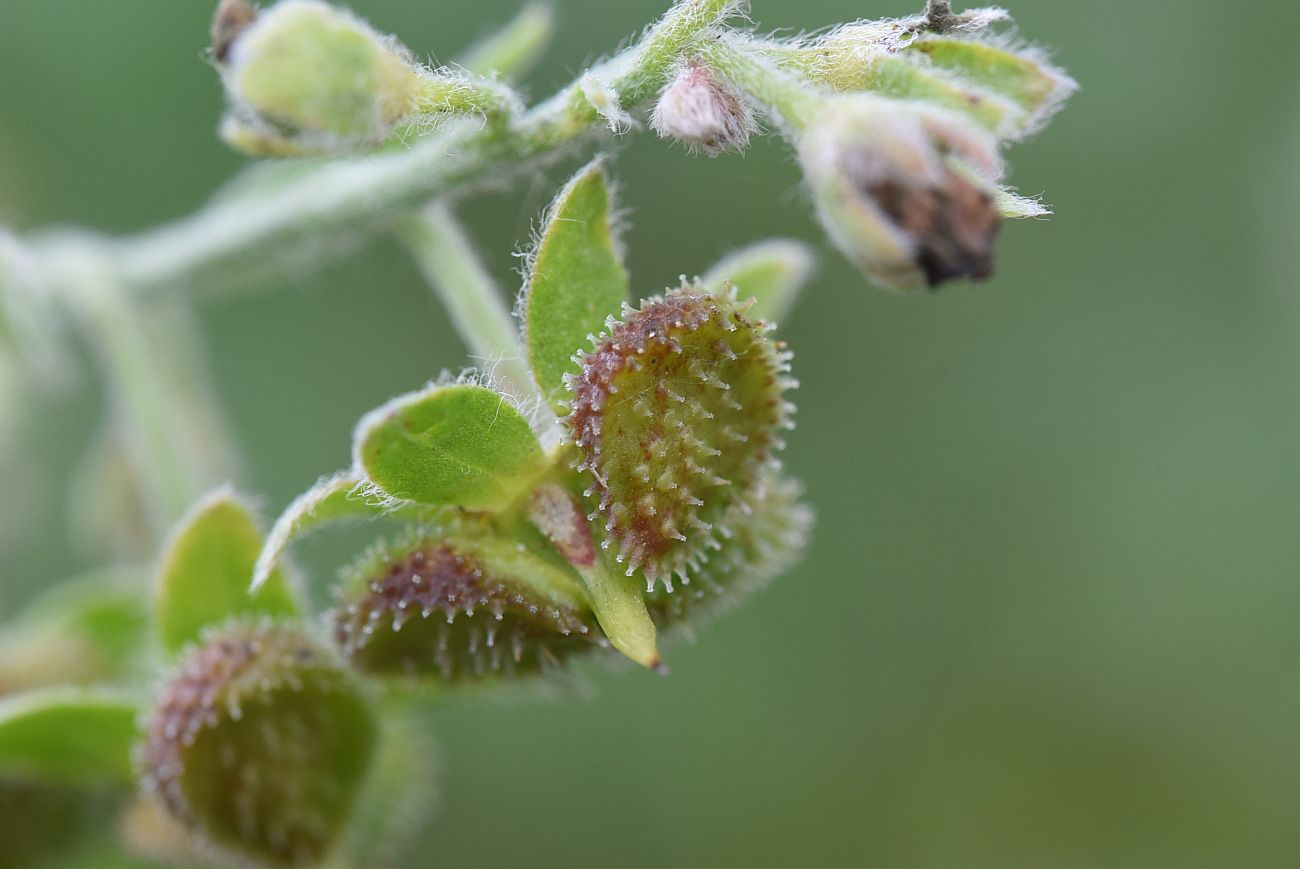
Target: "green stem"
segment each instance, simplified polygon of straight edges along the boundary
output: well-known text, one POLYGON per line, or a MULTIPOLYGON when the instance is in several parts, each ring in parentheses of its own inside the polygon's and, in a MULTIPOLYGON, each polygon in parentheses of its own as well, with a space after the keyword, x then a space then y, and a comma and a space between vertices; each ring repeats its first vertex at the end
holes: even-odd
MULTIPOLYGON (((407 151, 376 154, 365 158, 326 161, 276 191, 216 202, 194 215, 138 236, 108 243, 107 254, 130 291, 144 294, 181 291, 195 285, 229 283, 235 278, 266 274, 268 266, 283 262, 321 264, 368 236, 391 227, 404 215, 442 194, 483 180, 499 181, 503 173, 516 173, 565 154, 571 144, 605 123, 574 82, 503 129, 471 121, 454 122, 445 132, 424 138, 407 151)), ((733 0, 684 0, 648 31, 643 41, 591 71, 615 90, 624 109, 646 102, 663 84, 679 58, 733 11, 733 0)), ((59 283, 57 261, 70 253, 59 239, 43 239, 35 246, 39 261, 49 270, 51 282, 66 294, 76 295, 78 287, 59 283)))
POLYGON ((165 367, 161 364, 149 330, 136 304, 107 266, 87 256, 75 264, 64 263, 80 273, 79 286, 83 289, 80 310, 87 334, 103 368, 117 425, 125 426, 130 460, 156 531, 161 534, 197 500, 212 481, 206 478, 211 470, 205 462, 195 460, 193 440, 187 436, 183 407, 177 405, 165 367))
POLYGON ((502 300, 500 291, 474 252, 473 245, 450 210, 442 203, 435 203, 400 224, 399 233, 447 311, 453 324, 473 355, 483 360, 487 369, 520 399, 532 398, 536 391, 529 370, 523 361, 517 326, 502 300))

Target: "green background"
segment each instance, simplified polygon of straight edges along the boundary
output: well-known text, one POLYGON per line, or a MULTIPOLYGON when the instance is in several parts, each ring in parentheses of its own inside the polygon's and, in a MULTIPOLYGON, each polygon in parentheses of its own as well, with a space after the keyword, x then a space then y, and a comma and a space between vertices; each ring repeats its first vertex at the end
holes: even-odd
MULTIPOLYGON (((1295 866, 1300 859, 1300 489, 1300 8, 1285 0, 1251 3, 1012 2, 1023 34, 1052 47, 1083 88, 1046 132, 1010 152, 1013 183, 1056 206, 1054 219, 1007 226, 994 280, 905 300, 872 289, 832 251, 783 333, 797 351, 799 422, 785 457, 820 514, 814 545, 804 564, 690 644, 669 649, 672 677, 594 670, 582 699, 464 703, 434 717, 442 752, 441 807, 409 865, 1038 867, 1295 866)), ((127 233, 187 212, 242 164, 213 136, 222 98, 202 54, 211 3, 194 0, 0 0, 0 220, 25 229, 65 220, 127 233)), ((347 463, 350 425, 362 411, 463 361, 464 353, 415 272, 393 244, 384 243, 318 274, 307 270, 261 292, 203 299, 201 315, 215 375, 247 461, 244 483, 275 512, 313 479, 347 463)), ((643 295, 704 269, 732 246, 779 233, 822 243, 788 151, 775 141, 711 162, 641 135, 616 147, 634 288, 643 295)), ((102 410, 94 377, 29 409, 24 454, 1 482, 0 611, 9 612, 39 586, 87 565, 63 540, 69 470, 102 410)), ((512 11, 511 1, 355 0, 356 9, 418 50, 445 60, 512 11)), ((558 41, 529 86, 539 96, 651 19, 663 2, 563 0, 558 41)), ((495 272, 511 287, 520 246, 567 166, 475 201, 466 214, 495 272)), ((903 14, 919 4, 854 0, 753 0, 762 26, 807 29, 859 16, 903 14)))

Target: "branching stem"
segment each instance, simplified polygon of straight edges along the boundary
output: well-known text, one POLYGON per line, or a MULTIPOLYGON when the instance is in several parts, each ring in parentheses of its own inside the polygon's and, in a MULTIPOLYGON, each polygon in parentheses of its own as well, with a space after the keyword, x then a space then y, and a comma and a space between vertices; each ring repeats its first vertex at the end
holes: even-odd
MULTIPOLYGON (((187 218, 134 237, 106 242, 105 252, 130 293, 144 295, 182 291, 195 286, 221 285, 263 274, 277 263, 320 264, 352 246, 345 244, 392 227, 401 218, 442 194, 477 183, 563 156, 569 146, 606 123, 575 81, 502 129, 471 120, 456 122, 440 133, 423 138, 407 150, 362 157, 325 161, 276 190, 216 202, 187 218)), ((638 43, 588 72, 613 88, 623 109, 639 106, 655 94, 681 56, 734 9, 733 0, 686 0, 674 7, 638 43)), ((66 272, 52 264, 69 253, 65 239, 34 239, 33 250, 38 265, 49 266, 45 279, 58 293, 75 297, 82 289, 65 284, 66 272)))

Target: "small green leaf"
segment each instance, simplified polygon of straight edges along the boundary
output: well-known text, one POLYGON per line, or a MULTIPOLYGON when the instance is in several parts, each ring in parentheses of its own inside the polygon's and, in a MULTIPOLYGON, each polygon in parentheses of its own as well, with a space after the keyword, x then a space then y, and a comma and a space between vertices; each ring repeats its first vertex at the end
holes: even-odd
POLYGON ((545 459, 531 426, 506 397, 486 387, 470 384, 433 387, 395 399, 367 415, 359 423, 354 444, 355 462, 378 487, 393 498, 437 506, 454 505, 469 509, 493 509, 505 506, 544 469, 545 459))
POLYGON ((555 12, 550 3, 543 0, 535 0, 526 4, 511 21, 470 48, 458 61, 458 65, 472 74, 483 76, 495 74, 507 79, 519 79, 533 67, 552 40, 555 29, 555 12))
POLYGON ((137 705, 124 696, 96 689, 57 688, 35 691, 0 699, 0 775, 11 775, 53 783, 83 785, 109 783, 129 785, 133 779, 131 751, 136 735, 137 705))
POLYGON ((532 261, 522 307, 528 359, 540 389, 558 413, 566 412, 564 374, 577 374, 578 366, 571 358, 588 344, 588 336, 602 331, 606 317, 616 313, 628 296, 628 276, 621 259, 612 220, 612 199, 601 158, 583 167, 558 195, 547 213, 538 247, 532 261))
POLYGON ((252 589, 259 589, 273 576, 280 561, 290 544, 323 526, 351 520, 384 518, 419 521, 429 518, 431 510, 415 505, 387 505, 380 498, 364 492, 367 482, 360 472, 348 470, 321 478, 307 491, 294 500, 277 519, 266 539, 253 571, 252 589))
POLYGON ((86 684, 123 681, 139 672, 148 644, 147 579, 143 570, 120 568, 99 570, 59 584, 37 598, 0 633, 0 694, 55 684, 86 684))
POLYGON ((535 528, 551 541, 552 545, 579 574, 585 583, 595 615, 611 644, 626 656, 647 668, 658 669, 662 666, 656 640, 656 629, 636 582, 612 570, 595 544, 589 522, 576 498, 556 482, 541 484, 531 495, 527 515, 535 528))
POLYGON ((806 244, 786 239, 771 239, 756 243, 726 256, 707 272, 702 281, 708 292, 721 294, 728 282, 735 287, 740 300, 755 299, 747 314, 748 318, 782 323, 814 269, 814 257, 806 244))
POLYGON ((161 644, 172 654, 198 639, 203 629, 238 614, 259 613, 274 616, 294 616, 300 611, 284 575, 276 570, 254 593, 249 590, 256 561, 263 546, 262 534, 251 511, 228 488, 215 491, 197 505, 174 532, 163 558, 155 600, 155 621, 161 644))

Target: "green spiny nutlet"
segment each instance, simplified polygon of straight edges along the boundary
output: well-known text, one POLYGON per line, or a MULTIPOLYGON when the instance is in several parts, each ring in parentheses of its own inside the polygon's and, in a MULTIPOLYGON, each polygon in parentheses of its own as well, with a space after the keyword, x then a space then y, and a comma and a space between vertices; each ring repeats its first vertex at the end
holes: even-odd
POLYGON ((794 564, 801 556, 807 544, 814 517, 811 509, 801 501, 802 485, 773 469, 767 469, 742 500, 730 506, 720 527, 727 529, 720 546, 691 576, 691 584, 671 593, 659 587, 648 595, 647 604, 654 621, 663 629, 684 628, 688 630, 738 604, 794 564))
POLYGON ((268 622, 252 624, 236 622, 209 633, 200 645, 191 649, 162 689, 148 720, 139 758, 145 785, 171 816, 193 835, 200 849, 233 861, 276 866, 316 865, 329 854, 350 817, 354 801, 370 770, 378 730, 368 700, 334 652, 298 630, 268 622))
POLYGON ((354 666, 367 673, 463 683, 486 678, 548 671, 568 656, 594 650, 605 643, 580 582, 568 570, 530 551, 520 542, 477 533, 418 530, 394 544, 382 544, 346 572, 341 598, 333 617, 335 639, 354 666))
POLYGON ((593 518, 603 517, 606 536, 601 545, 614 545, 629 575, 640 567, 651 585, 660 578, 670 590, 673 573, 687 581, 710 549, 720 548, 729 508, 744 499, 782 444, 777 431, 788 426, 792 408, 781 393, 796 384, 787 375, 791 356, 782 343, 767 338, 768 325, 747 320, 732 291, 716 295, 685 283, 682 288, 644 302, 639 309, 625 308, 622 322, 611 320, 592 351, 581 358, 581 372, 567 381, 573 398, 567 424, 582 454, 578 467, 593 479, 587 496, 599 498, 593 518))

